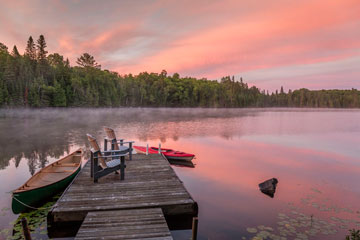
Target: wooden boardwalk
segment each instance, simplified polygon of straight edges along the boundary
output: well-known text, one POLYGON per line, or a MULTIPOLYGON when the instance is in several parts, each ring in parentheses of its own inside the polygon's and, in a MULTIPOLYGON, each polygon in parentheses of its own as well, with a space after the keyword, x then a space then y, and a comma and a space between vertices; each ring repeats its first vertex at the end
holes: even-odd
POLYGON ((125 180, 120 180, 120 175, 111 174, 105 177, 99 179, 99 183, 94 183, 90 177, 90 161, 86 164, 74 181, 66 190, 50 211, 48 215, 48 224, 52 226, 69 223, 82 222, 85 218, 88 212, 101 211, 127 210, 132 209, 155 208, 161 208, 164 214, 167 219, 174 219, 183 216, 190 217, 197 216, 198 212, 197 204, 192 198, 166 159, 159 155, 147 155, 135 154, 132 161, 126 161, 125 180))
POLYGON ((89 239, 148 239, 171 240, 172 238, 166 222, 161 209, 159 208, 150 208, 148 209, 120 210, 118 211, 105 211, 89 212, 79 230, 75 238, 76 240, 89 239))

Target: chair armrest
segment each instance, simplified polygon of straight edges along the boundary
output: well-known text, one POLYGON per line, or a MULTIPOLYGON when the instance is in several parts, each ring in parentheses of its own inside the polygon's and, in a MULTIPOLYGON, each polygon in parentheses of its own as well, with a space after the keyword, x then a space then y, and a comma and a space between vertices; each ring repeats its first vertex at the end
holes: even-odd
MULTIPOLYGON (((107 137, 103 138, 107 140, 110 142, 114 139, 111 139, 107 137)), ((117 141, 124 140, 126 139, 117 139, 117 141)))
POLYGON ((129 155, 127 154, 118 154, 116 155, 110 155, 104 156, 100 156, 94 157, 96 156, 92 157, 95 159, 102 158, 109 158, 120 157, 129 155))
POLYGON ((128 141, 126 142, 118 142, 121 143, 125 144, 128 143, 135 143, 135 141, 128 141))
POLYGON ((102 151, 103 154, 116 153, 114 154, 120 153, 126 151, 125 149, 121 150, 114 150, 102 151))

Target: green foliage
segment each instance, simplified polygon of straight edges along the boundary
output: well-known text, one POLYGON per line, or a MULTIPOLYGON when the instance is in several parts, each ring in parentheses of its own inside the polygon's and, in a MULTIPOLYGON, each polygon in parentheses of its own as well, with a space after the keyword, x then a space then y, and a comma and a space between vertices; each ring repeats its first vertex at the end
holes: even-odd
POLYGON ((93 56, 88 53, 83 53, 83 55, 78 58, 77 61, 76 61, 79 66, 87 68, 95 68, 100 69, 101 67, 95 60, 93 56))
POLYGON ((45 49, 47 47, 44 36, 42 35, 40 35, 38 40, 37 41, 37 60, 40 62, 45 61, 47 52, 45 49))
POLYGON ((0 41, 0 53, 8 53, 8 47, 2 43, 0 41))
POLYGON ((19 57, 20 57, 20 55, 16 46, 15 44, 11 53, 12 56, 16 58, 19 57))
POLYGON ((346 240, 360 240, 360 230, 351 229, 350 231, 349 229, 350 235, 348 235, 346 236, 346 240))
POLYGON ((32 60, 36 60, 36 51, 35 44, 33 40, 32 36, 30 36, 27 42, 27 47, 26 45, 25 53, 24 55, 28 57, 32 60))
POLYGON ((159 73, 150 73, 144 72, 137 75, 130 74, 121 76, 117 73, 106 70, 101 70, 100 66, 90 54, 85 53, 76 60, 79 66, 71 67, 68 60, 58 53, 54 53, 47 56, 45 37, 40 34, 36 47, 31 36, 28 40, 24 56, 19 55, 15 45, 10 55, 5 45, 0 43, 0 106, 60 107, 70 106, 103 107, 136 106, 163 107, 225 107, 230 108, 237 107, 320 107, 343 108, 360 108, 360 93, 357 89, 345 90, 328 90, 312 91, 303 88, 286 93, 283 87, 271 94, 254 86, 250 87, 240 77, 240 81, 236 81, 234 77, 226 76, 219 81, 186 77, 182 77, 177 73, 170 75, 164 70, 159 73))
POLYGON ((59 107, 65 107, 66 105, 66 96, 65 91, 59 83, 55 82, 54 91, 53 103, 52 106, 59 107))

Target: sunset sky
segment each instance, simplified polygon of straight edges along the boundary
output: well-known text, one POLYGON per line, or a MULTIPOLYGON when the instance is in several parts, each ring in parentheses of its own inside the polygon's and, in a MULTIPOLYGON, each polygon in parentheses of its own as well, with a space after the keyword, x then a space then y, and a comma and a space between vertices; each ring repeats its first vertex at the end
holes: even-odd
POLYGON ((234 75, 238 79, 242 76, 245 81, 262 89, 274 90, 284 86, 284 90, 304 87, 312 89, 339 89, 360 88, 360 0, 303 0, 299 1, 283 0, 267 0, 179 1, 132 0, 112 1, 73 1, 67 0, 39 1, 13 1, 0 0, 0 41, 12 49, 14 43, 22 54, 30 34, 36 40, 40 34, 44 35, 47 42, 49 53, 57 52, 69 58, 73 66, 76 58, 85 52, 91 53, 104 69, 116 71, 120 73, 159 72, 164 68, 170 74, 177 72, 182 76, 192 76, 200 78, 218 79, 226 75, 234 75))

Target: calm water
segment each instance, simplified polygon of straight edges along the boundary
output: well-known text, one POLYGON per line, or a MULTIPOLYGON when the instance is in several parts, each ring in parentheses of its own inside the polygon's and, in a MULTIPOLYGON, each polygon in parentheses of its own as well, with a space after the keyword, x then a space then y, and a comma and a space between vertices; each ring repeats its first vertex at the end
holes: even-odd
MULTIPOLYGON (((85 109, 0 110, 0 227, 1 231, 0 239, 11 236, 14 222, 19 216, 11 213, 11 196, 8 192, 18 187, 40 168, 78 147, 88 147, 85 134, 90 133, 99 138, 104 137, 103 126, 109 126, 115 129, 118 136, 136 141, 138 145, 157 145, 160 141, 163 147, 172 148, 196 154, 195 168, 173 167, 193 197, 199 204, 199 239, 250 239, 255 236, 272 239, 285 235, 290 239, 343 239, 349 228, 360 229, 360 110, 296 109, 136 109, 85 109), (258 184, 263 181, 275 177, 279 180, 274 199, 259 192, 258 184)), ((39 239, 46 239, 46 222, 39 224, 34 235, 39 239)), ((191 231, 174 231, 174 236, 178 239, 189 239, 191 231)))

